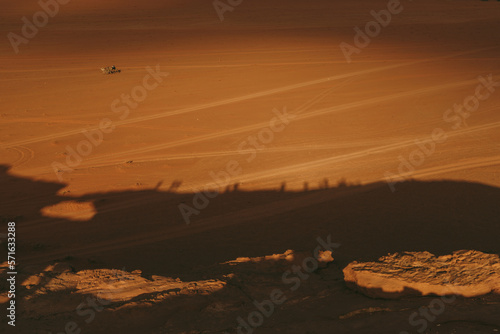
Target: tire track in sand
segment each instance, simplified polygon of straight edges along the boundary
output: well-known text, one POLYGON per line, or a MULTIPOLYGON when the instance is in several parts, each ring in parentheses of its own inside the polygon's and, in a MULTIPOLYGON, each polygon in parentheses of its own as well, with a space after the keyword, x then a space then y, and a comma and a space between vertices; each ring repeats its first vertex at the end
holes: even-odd
MULTIPOLYGON (((146 232, 140 235, 128 236, 113 240, 106 240, 88 245, 72 247, 54 251, 39 255, 25 257, 23 261, 24 266, 51 260, 68 256, 86 256, 99 253, 106 253, 122 249, 135 247, 162 242, 172 239, 190 235, 252 221, 259 222, 264 218, 304 208, 321 203, 362 193, 383 187, 386 183, 376 182, 358 188, 348 189, 342 192, 325 192, 321 191, 308 193, 304 195, 289 199, 266 203, 253 207, 206 218, 202 218, 189 226, 181 224, 177 226, 170 226, 161 231, 146 232)), ((492 158, 481 158, 429 169, 421 172, 419 176, 426 176, 446 171, 483 167, 491 165, 500 164, 500 156, 492 158)), ((134 201, 134 205, 139 205, 138 201, 134 201)))
MULTIPOLYGON (((88 158, 79 165, 79 167, 92 166, 108 161, 111 158, 126 157, 127 159, 133 156, 153 151, 211 140, 226 136, 238 134, 261 129, 268 126, 269 121, 218 132, 216 133, 193 137, 162 144, 153 145, 146 147, 130 150, 114 153, 110 153, 105 156, 96 156, 88 158)), ((300 120, 323 115, 350 110, 356 108, 364 107, 396 99, 442 90, 475 84, 478 80, 472 79, 458 82, 455 82, 428 87, 405 92, 396 93, 355 102, 348 103, 332 107, 325 108, 315 111, 303 114, 298 114, 293 121, 300 120)), ((50 170, 50 166, 40 169, 36 169, 37 171, 50 170)))
MULTIPOLYGON (((303 170, 308 170, 321 167, 329 164, 356 159, 363 158, 369 155, 384 153, 391 151, 396 150, 415 145, 415 139, 412 139, 392 144, 379 146, 364 150, 332 157, 320 159, 303 163, 296 164, 291 166, 275 168, 275 169, 252 173, 245 176, 235 178, 234 182, 252 182, 278 176, 283 177, 283 175, 294 174, 303 170)), ((495 122, 487 124, 455 131, 447 134, 449 138, 472 133, 485 131, 499 127, 500 127, 500 122, 495 122)), ((199 189, 208 184, 213 184, 213 182, 206 182, 208 183, 192 185, 192 188, 196 188, 199 189)), ((480 163, 486 162, 490 163, 490 157, 480 160, 480 163)), ((434 174, 439 173, 437 169, 433 170, 434 174)), ((442 168, 444 169, 450 168, 448 165, 442 168)), ((383 177, 377 180, 384 180, 383 177)), ((496 160, 493 160, 492 164, 494 164, 496 160)))
MULTIPOLYGON (((417 64, 441 60, 497 48, 497 45, 492 47, 484 48, 438 57, 397 64, 379 67, 372 69, 357 71, 304 82, 244 95, 237 97, 184 108, 176 110, 119 121, 113 122, 116 126, 152 120, 191 112, 239 102, 280 93, 332 81, 344 79, 362 75, 374 73, 417 64)), ((52 140, 63 137, 79 134, 85 130, 95 130, 99 128, 97 125, 93 127, 81 128, 53 134, 45 135, 13 142, 0 144, 0 148, 5 148, 45 141, 52 140)))

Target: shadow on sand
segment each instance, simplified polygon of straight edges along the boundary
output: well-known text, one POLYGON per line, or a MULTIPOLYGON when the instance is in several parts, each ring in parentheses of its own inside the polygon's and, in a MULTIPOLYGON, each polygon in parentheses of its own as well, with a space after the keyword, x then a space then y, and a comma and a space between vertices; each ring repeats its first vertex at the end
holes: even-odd
MULTIPOLYGON (((500 254, 500 189, 482 184, 448 181, 402 183, 394 194, 386 184, 351 185, 341 180, 334 188, 324 179, 315 191, 305 182, 304 191, 288 192, 283 182, 275 191, 243 191, 235 184, 213 198, 200 212, 191 216, 191 224, 185 224, 179 209, 179 204, 192 205, 195 194, 175 192, 181 183, 175 180, 167 191, 157 189, 89 194, 78 198, 60 194, 64 184, 31 180, 12 175, 8 166, 0 166, 0 214, 4 231, 7 220, 15 220, 17 224, 17 257, 20 262, 19 269, 42 268, 47 264, 61 262, 69 263, 74 273, 87 269, 110 268, 142 271, 142 276, 151 279, 153 275, 179 278, 183 281, 197 281, 205 279, 220 279, 235 270, 225 263, 240 257, 257 257, 284 252, 289 249, 300 252, 312 251, 317 245, 317 237, 341 244, 334 253, 335 268, 309 279, 307 288, 301 288, 294 301, 281 307, 281 313, 274 318, 284 324, 280 328, 290 333, 302 333, 311 330, 346 333, 357 327, 356 333, 389 332, 415 328, 408 325, 408 314, 431 302, 430 296, 418 301, 381 301, 371 300, 346 289, 339 271, 351 261, 373 261, 386 254, 401 251, 428 251, 437 255, 448 254, 459 249, 471 249, 500 254), (89 220, 82 221, 45 217, 42 209, 68 200, 93 204, 96 214, 89 220), (363 308, 369 310, 401 309, 407 312, 387 312, 373 317, 369 312, 365 317, 353 316, 363 308), (317 319, 312 323, 304 307, 313 311, 317 319)), ((218 334, 222 328, 235 333, 237 316, 245 316, 255 310, 252 298, 262 300, 268 296, 272 285, 285 289, 281 279, 281 270, 271 275, 273 283, 254 281, 261 273, 259 268, 246 272, 243 266, 225 288, 210 295, 173 296, 175 302, 163 302, 153 309, 146 304, 130 309, 119 309, 121 303, 105 309, 97 322, 88 325, 75 312, 75 307, 86 297, 64 290, 57 293, 61 301, 57 312, 37 305, 53 305, 39 296, 32 301, 37 313, 34 319, 27 310, 21 319, 26 333, 39 333, 32 328, 42 328, 58 332, 70 318, 94 333, 107 333, 110 326, 125 334, 141 331, 144 324, 163 329, 157 333, 174 332, 180 328, 193 329, 212 327, 218 334), (228 310, 213 312, 225 303, 232 306, 228 310), (142 319, 136 322, 123 321, 124 317, 142 319), (37 319, 45 319, 42 327, 37 319), (237 285, 244 281, 245 289, 237 285), (183 316, 176 316, 181 308, 183 316)), ((496 306, 475 301, 474 308, 484 324, 491 320, 487 315, 496 306)), ((449 307, 452 315, 441 320, 458 321, 463 316, 460 303, 449 307)), ((259 333, 273 333, 274 329, 260 328, 259 333)))
POLYGON ((70 198, 56 194, 66 185, 25 179, 9 174, 7 166, 0 166, 0 184, 3 221, 15 218, 18 224, 18 255, 28 264, 48 262, 67 257, 88 259, 105 267, 139 269, 148 274, 167 275, 189 278, 192 268, 231 260, 244 256, 254 257, 283 252, 288 249, 304 251, 314 249, 317 237, 331 236, 332 241, 342 244, 334 258, 343 266, 352 261, 375 260, 385 254, 400 251, 428 251, 437 255, 447 254, 458 249, 471 249, 500 254, 500 189, 482 184, 448 181, 402 183, 394 194, 384 183, 359 186, 350 186, 343 182, 334 187, 328 187, 327 181, 322 181, 322 189, 286 192, 283 184, 274 191, 243 191, 234 186, 209 201, 208 205, 197 214, 191 216, 191 224, 185 224, 178 205, 183 203, 192 207, 194 194, 174 192, 180 182, 175 181, 169 191, 147 190, 89 194, 80 198, 70 198), (97 212, 88 222, 44 217, 40 209, 66 200, 92 202, 97 212))

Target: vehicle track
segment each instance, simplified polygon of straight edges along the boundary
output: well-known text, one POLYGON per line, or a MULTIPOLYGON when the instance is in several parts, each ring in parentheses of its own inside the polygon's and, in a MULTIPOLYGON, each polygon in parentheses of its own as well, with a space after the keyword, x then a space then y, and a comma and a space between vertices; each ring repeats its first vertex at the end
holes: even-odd
MULTIPOLYGON (((137 156, 144 153, 196 143, 207 141, 227 136, 246 132, 259 130, 268 126, 269 122, 263 122, 255 124, 227 130, 211 134, 203 135, 179 140, 167 143, 153 145, 146 147, 114 153, 107 154, 106 156, 98 156, 90 157, 81 163, 79 167, 90 166, 108 161, 111 158, 125 157, 126 158, 137 156)), ((311 112, 297 115, 293 122, 304 119, 350 110, 355 108, 366 107, 371 105, 411 96, 453 88, 470 85, 476 83, 475 79, 449 83, 410 91, 391 94, 385 96, 366 99, 361 101, 348 103, 331 107, 321 109, 311 112)), ((50 166, 43 169, 46 170, 50 169, 50 166)))
MULTIPOLYGON (((340 80, 362 75, 369 74, 412 65, 446 59, 477 52, 498 48, 498 46, 483 48, 439 57, 420 60, 385 66, 342 74, 281 87, 244 95, 242 96, 222 100, 161 113, 113 122, 116 126, 152 120, 191 112, 230 104, 289 91, 319 84, 331 81, 340 80)), ((44 141, 53 140, 59 138, 78 134, 85 130, 97 130, 98 126, 81 128, 58 133, 21 140, 9 143, 4 143, 0 144, 0 148, 4 148, 11 147, 44 141)))
MULTIPOLYGON (((292 174, 296 174, 301 171, 325 166, 334 163, 355 159, 364 158, 369 155, 384 153, 395 150, 402 149, 406 147, 415 145, 415 139, 405 141, 387 145, 384 145, 368 149, 333 157, 320 159, 303 163, 301 163, 286 167, 281 167, 270 170, 248 174, 248 175, 235 178, 234 182, 251 182, 277 176, 283 177, 283 175, 292 174)), ((447 132, 448 138, 454 137, 466 134, 488 130, 495 128, 500 127, 500 121, 479 126, 468 128, 448 133, 447 132)), ((204 186, 203 184, 199 184, 192 187, 197 188, 204 186)))
POLYGON ((33 150, 29 148, 22 146, 17 146, 19 147, 8 148, 8 150, 10 150, 14 151, 18 153, 20 157, 15 161, 11 164, 12 168, 21 166, 22 165, 34 159, 35 154, 33 150))
POLYGON ((401 174, 398 179, 402 181, 407 179, 411 177, 412 178, 418 177, 422 178, 446 173, 478 168, 492 166, 496 165, 500 165, 500 155, 496 155, 498 156, 493 156, 480 158, 470 159, 468 160, 430 168, 420 169, 412 173, 407 173, 401 174))
MULTIPOLYGON (((401 142, 380 146, 343 155, 298 164, 287 167, 281 167, 270 170, 248 174, 244 176, 237 177, 232 181, 242 183, 259 181, 270 178, 275 178, 279 176, 282 178, 289 174, 296 174, 301 171, 324 166, 332 163, 351 160, 355 159, 364 158, 369 155, 377 154, 399 149, 415 145, 414 139, 401 142)), ((444 173, 472 168, 476 168, 500 164, 500 156, 488 157, 471 159, 464 162, 459 162, 420 170, 410 175, 414 177, 425 177, 444 173)), ((463 129, 448 133, 448 138, 493 129, 500 126, 500 122, 496 122, 475 127, 463 129)), ((117 204, 107 208, 105 211, 100 211, 100 213, 108 213, 122 209, 138 203, 136 199, 134 200, 117 204)), ((191 189, 202 189, 206 186, 213 185, 213 182, 199 182, 201 183, 189 185, 191 189)), ((382 177, 375 179, 369 182, 378 182, 386 180, 382 177)), ((26 226, 34 226, 39 221, 26 224, 26 226)), ((403 178, 411 174, 403 175, 403 178)))

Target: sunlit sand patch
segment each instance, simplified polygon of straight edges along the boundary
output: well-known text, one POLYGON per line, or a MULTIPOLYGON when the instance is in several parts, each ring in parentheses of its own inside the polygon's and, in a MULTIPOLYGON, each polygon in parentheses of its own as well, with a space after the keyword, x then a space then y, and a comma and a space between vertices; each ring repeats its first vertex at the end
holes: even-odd
POLYGON ((97 213, 93 203, 91 202, 68 201, 64 201, 52 206, 45 207, 40 211, 44 216, 54 218, 62 218, 75 221, 86 221, 92 219, 95 215, 97 213))

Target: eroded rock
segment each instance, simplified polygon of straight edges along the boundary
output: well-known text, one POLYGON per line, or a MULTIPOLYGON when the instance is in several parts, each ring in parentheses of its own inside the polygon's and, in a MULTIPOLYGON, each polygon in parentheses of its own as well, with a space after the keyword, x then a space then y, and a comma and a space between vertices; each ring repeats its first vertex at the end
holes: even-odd
POLYGON ((391 254, 380 258, 378 262, 350 263, 343 271, 347 286, 373 298, 399 298, 404 296, 433 295, 443 296, 448 295, 458 295, 466 297, 480 296, 491 292, 500 293, 500 257, 495 254, 486 254, 479 251, 469 250, 455 251, 452 255, 446 255, 438 257, 428 252, 408 252, 391 254))

